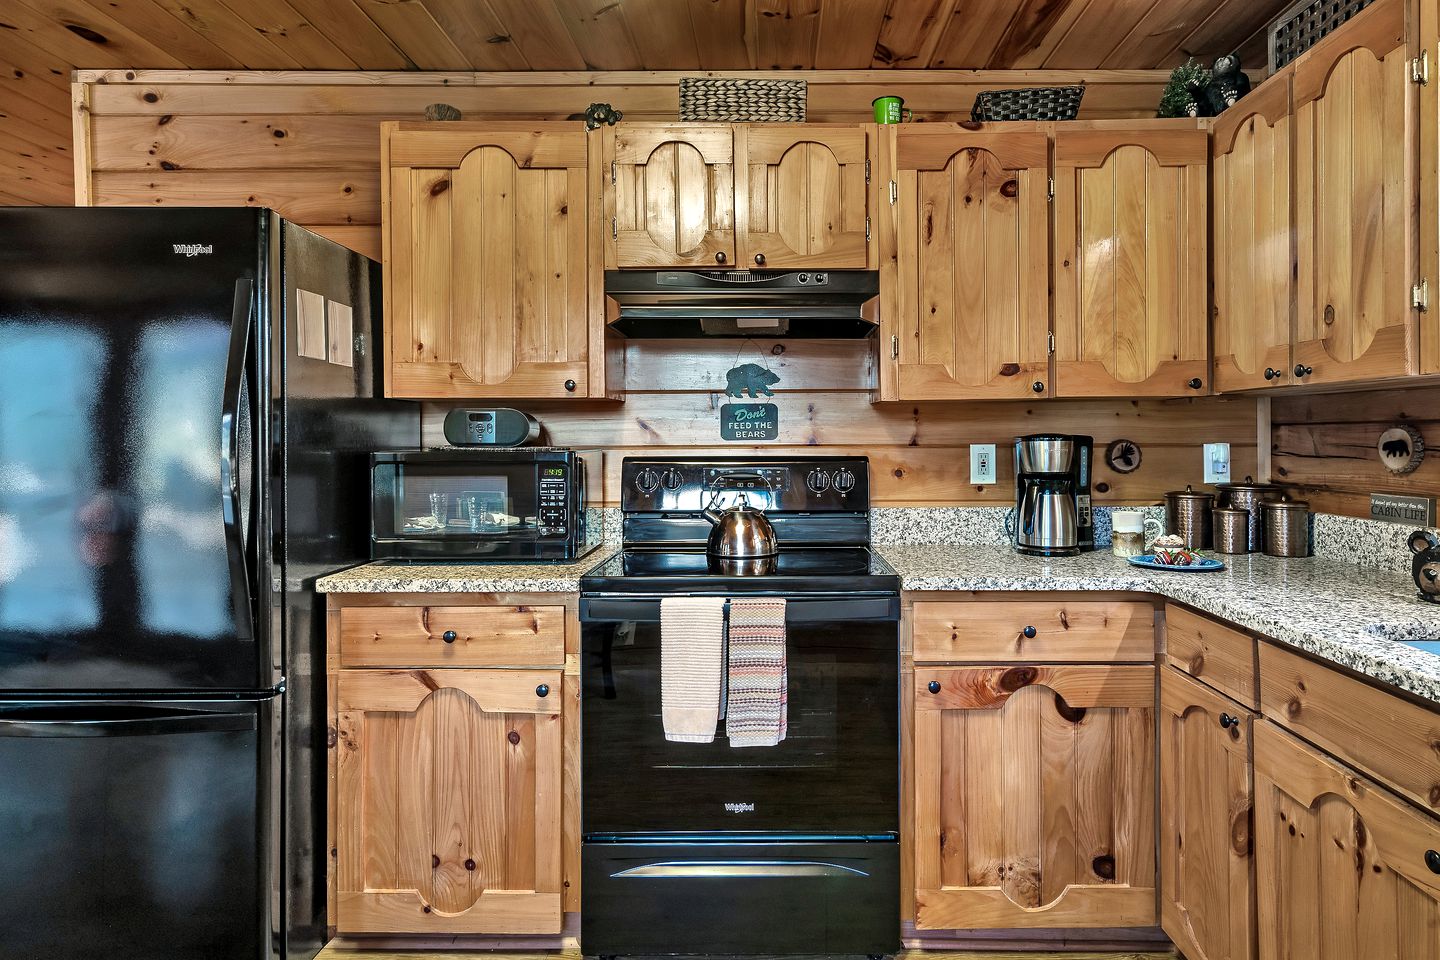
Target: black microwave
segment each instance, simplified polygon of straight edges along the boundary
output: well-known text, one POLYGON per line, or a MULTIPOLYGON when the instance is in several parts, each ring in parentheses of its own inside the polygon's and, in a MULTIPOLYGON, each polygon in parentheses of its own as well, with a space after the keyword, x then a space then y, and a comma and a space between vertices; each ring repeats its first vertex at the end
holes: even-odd
POLYGON ((568 448, 440 449, 373 453, 371 457, 372 521, 372 558, 379 559, 444 560, 559 561, 577 558, 587 550, 585 520, 585 467, 583 458, 568 448))

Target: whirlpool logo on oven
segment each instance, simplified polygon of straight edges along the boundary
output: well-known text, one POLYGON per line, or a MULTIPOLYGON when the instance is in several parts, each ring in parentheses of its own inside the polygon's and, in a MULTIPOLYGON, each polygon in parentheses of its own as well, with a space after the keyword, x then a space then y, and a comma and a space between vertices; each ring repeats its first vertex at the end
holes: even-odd
POLYGON ((192 258, 201 255, 209 255, 213 254, 213 244, 183 243, 172 244, 173 253, 177 255, 182 255, 188 258, 192 258))
POLYGON ((726 802, 724 805, 725 810, 730 813, 753 813, 756 805, 752 802, 726 802))

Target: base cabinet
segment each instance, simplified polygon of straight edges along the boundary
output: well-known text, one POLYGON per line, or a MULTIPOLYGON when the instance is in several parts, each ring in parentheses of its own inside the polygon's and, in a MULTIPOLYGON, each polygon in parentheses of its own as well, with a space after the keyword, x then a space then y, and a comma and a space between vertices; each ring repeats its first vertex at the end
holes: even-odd
POLYGON ((337 706, 336 925, 340 934, 558 934, 562 927, 562 674, 560 670, 439 669, 431 670, 346 670, 339 673, 337 706))
POLYGON ((1160 820, 1161 926, 1189 960, 1250 960, 1255 957, 1254 876, 1252 833, 1253 783, 1251 753, 1253 713, 1174 668, 1164 668, 1160 679, 1160 820))
POLYGON ((917 930, 1150 926, 1156 923, 1155 856, 1154 667, 1145 666, 1069 665, 916 668, 914 676, 914 874, 917 930))

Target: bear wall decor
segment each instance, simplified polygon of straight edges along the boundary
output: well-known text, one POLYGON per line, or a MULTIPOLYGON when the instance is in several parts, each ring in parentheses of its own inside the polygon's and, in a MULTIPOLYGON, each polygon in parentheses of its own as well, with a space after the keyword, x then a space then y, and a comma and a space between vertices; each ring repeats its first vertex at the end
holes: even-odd
POLYGON ((769 388, 779 382, 779 376, 763 366, 753 363, 746 363, 731 368, 726 375, 726 396, 738 398, 747 395, 752 398, 760 396, 774 396, 773 391, 769 388))
POLYGON ((1393 474, 1402 475, 1414 472, 1423 461, 1425 454, 1425 445, 1423 437, 1419 430, 1410 425, 1400 424, 1383 431, 1377 442, 1377 452, 1383 466, 1393 474))
POLYGON ((1431 602, 1440 603, 1440 538, 1428 530, 1417 530, 1410 535, 1409 546, 1412 552, 1412 576, 1417 586, 1421 598, 1431 602))

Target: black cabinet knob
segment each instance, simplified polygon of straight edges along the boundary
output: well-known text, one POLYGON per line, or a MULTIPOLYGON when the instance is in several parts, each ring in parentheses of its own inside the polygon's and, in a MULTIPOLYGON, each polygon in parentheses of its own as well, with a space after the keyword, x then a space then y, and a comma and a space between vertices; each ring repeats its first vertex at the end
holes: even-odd
POLYGON ((1037 629, 1032 625, 1026 625, 1022 630, 1023 636, 1028 639, 1033 638, 1037 635, 1037 629))
POLYGON ((1038 394, 1044 392, 1045 388, 1043 381, 1037 381, 1039 380, 1033 382, 1031 387, 1032 391, 1038 394))
POLYGON ((443 633, 441 638, 443 642, 450 644, 455 642, 457 638, 457 633, 452 630, 448 630, 443 633))
POLYGON ((575 380, 571 379, 567 379, 564 384, 564 389, 568 392, 574 392, 577 385, 575 380))
POLYGON ((1197 376, 1187 381, 1187 386, 1192 389, 1201 389, 1203 386, 1203 380, 1197 376))
POLYGON ((1277 370, 1272 367, 1267 367, 1264 373, 1265 379, 1269 381, 1276 379, 1282 374, 1277 370))
POLYGON ((764 253, 757 253, 754 257, 754 261, 756 265, 760 265, 762 266, 766 263, 766 259, 764 253))
POLYGON ((1429 849, 1425 853, 1424 857, 1427 868, 1433 873, 1440 874, 1440 853, 1433 849, 1429 849))
POLYGON ((932 679, 927 685, 929 692, 933 694, 938 694, 940 691, 942 686, 940 682, 932 679))
POLYGON ((550 691, 549 685, 541 683, 535 688, 535 692, 538 697, 543 698, 547 697, 550 691))
POLYGON ((723 251, 718 251, 715 255, 715 261, 718 263, 723 264, 727 262, 727 254, 723 251))
POLYGON ((1297 363, 1294 368, 1293 372, 1296 377, 1303 377, 1311 375, 1314 372, 1312 367, 1297 363))
POLYGON ((1222 712, 1219 718, 1220 727, 1227 729, 1238 726, 1240 722, 1239 718, 1227 713, 1222 712))

